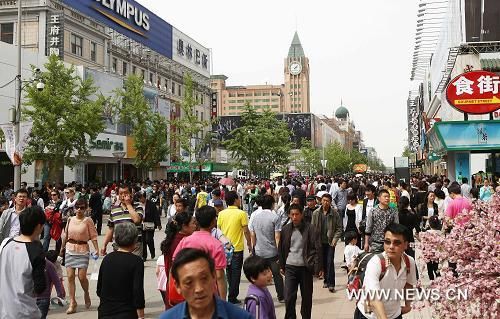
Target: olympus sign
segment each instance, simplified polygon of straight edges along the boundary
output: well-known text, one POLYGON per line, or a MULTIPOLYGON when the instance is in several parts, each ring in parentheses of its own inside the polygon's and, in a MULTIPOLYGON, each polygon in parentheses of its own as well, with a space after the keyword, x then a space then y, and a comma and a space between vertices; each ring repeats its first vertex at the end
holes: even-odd
MULTIPOLYGON (((96 0, 96 2, 100 2, 102 6, 103 6, 115 12, 123 17, 128 20, 131 20, 132 18, 136 25, 142 28, 147 31, 150 29, 149 16, 136 6, 132 5, 128 1, 124 0, 96 0)), ((122 26, 126 27, 128 26, 123 25, 123 22, 118 20, 114 17, 98 9, 97 10, 102 14, 113 20, 122 26)), ((137 34, 138 32, 134 30, 137 34)))

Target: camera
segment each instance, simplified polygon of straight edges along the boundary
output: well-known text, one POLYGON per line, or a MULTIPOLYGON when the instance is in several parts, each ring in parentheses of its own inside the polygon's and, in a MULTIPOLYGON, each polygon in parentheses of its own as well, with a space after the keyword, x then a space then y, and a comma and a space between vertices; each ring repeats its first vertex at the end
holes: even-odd
POLYGON ((46 85, 42 82, 38 82, 36 85, 37 91, 43 91, 45 86, 46 85))

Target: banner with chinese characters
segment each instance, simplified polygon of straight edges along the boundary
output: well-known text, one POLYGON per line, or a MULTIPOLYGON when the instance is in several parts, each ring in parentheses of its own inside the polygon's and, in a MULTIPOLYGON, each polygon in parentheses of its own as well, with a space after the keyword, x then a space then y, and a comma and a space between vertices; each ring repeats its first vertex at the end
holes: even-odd
POLYGON ((448 85, 446 92, 446 96, 449 103, 461 112, 475 114, 485 114, 493 112, 500 109, 500 76, 494 73, 486 71, 473 71, 461 74, 454 78, 448 85))
POLYGON ((20 140, 16 146, 15 141, 15 133, 13 124, 4 124, 0 125, 5 137, 5 150, 7 155, 11 161, 13 165, 22 165, 22 157, 24 153, 33 124, 32 122, 22 122, 20 125, 20 140))
POLYGON ((64 12, 51 12, 47 15, 46 38, 46 55, 48 56, 53 54, 63 59, 64 55, 64 12))

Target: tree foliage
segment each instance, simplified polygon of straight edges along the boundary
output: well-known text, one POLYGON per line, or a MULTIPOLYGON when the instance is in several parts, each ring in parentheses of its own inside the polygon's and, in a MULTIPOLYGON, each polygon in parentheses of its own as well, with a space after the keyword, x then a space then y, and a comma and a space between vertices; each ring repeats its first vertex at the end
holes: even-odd
POLYGON ((274 171, 279 170, 285 165, 289 164, 291 146, 290 139, 291 133, 286 123, 277 119, 276 114, 268 110, 258 114, 251 105, 247 102, 244 112, 241 115, 241 125, 230 133, 230 138, 226 140, 223 144, 228 150, 238 166, 245 169, 249 170, 250 174, 267 175, 274 171))
POLYGON ((301 142, 301 147, 298 154, 296 156, 296 160, 298 169, 302 172, 306 173, 310 176, 315 174, 322 168, 321 164, 320 149, 314 148, 311 141, 307 139, 303 138, 301 142))
POLYGON ((195 107, 200 104, 194 93, 194 85, 191 77, 188 73, 184 78, 185 90, 184 97, 181 106, 181 116, 170 121, 170 125, 174 128, 172 131, 172 139, 177 142, 185 153, 188 160, 182 162, 187 162, 189 166, 190 180, 192 180, 193 170, 193 166, 196 162, 196 157, 205 146, 208 138, 211 136, 208 134, 199 138, 210 124, 208 120, 203 120, 199 119, 196 113, 195 107))
POLYGON ((131 75, 126 78, 123 88, 119 89, 115 92, 116 96, 113 102, 120 122, 131 128, 131 135, 134 140, 134 148, 137 153, 135 160, 135 165, 139 168, 150 170, 158 165, 158 163, 165 160, 170 150, 167 137, 168 127, 168 120, 160 114, 152 110, 144 95, 143 80, 139 77, 135 75, 131 75))
MULTIPOLYGON (((23 115, 24 120, 32 121, 33 125, 30 137, 23 158, 24 164, 29 165, 36 159, 47 160, 64 161, 65 165, 72 167, 77 163, 90 155, 88 139, 94 140, 104 129, 104 123, 102 118, 104 101, 101 97, 96 100, 91 99, 97 89, 93 84, 93 80, 90 78, 83 80, 76 74, 73 66, 68 68, 55 55, 51 55, 45 65, 46 70, 37 75, 45 84, 44 91, 37 91, 36 83, 32 83, 26 87, 26 100, 23 115)), ((32 67, 34 78, 36 70, 32 67)))

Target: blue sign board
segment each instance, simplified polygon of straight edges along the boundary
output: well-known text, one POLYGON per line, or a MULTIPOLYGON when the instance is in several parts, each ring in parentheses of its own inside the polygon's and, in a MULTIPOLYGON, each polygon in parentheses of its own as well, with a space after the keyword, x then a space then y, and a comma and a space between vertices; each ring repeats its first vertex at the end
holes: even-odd
POLYGON ((436 122, 429 134, 429 139, 434 151, 438 152, 449 151, 468 151, 472 150, 481 151, 496 150, 500 149, 500 121, 496 120, 479 120, 477 121, 462 121, 436 122))
POLYGON ((135 1, 131 0, 62 0, 65 4, 102 23, 122 34, 146 46, 160 54, 171 59, 172 57, 172 26, 168 23, 135 1))

